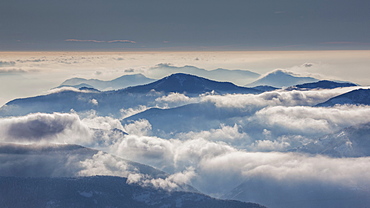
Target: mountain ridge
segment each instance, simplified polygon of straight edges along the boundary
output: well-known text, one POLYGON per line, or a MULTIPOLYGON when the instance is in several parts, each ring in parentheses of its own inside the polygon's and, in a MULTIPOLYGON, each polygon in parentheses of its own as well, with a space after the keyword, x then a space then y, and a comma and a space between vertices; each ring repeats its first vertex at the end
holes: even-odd
POLYGON ((330 107, 336 105, 346 105, 344 104, 353 105, 370 105, 370 89, 367 89, 361 88, 359 89, 353 90, 349 92, 336 96, 322 103, 316 105, 316 107, 330 107))
POLYGON ((76 78, 71 78, 66 80, 59 86, 56 88, 65 87, 74 87, 79 88, 82 86, 92 87, 102 91, 107 90, 114 90, 126 88, 126 87, 140 85, 149 83, 155 81, 155 79, 148 78, 142 74, 133 74, 131 75, 124 75, 114 79, 107 81, 105 81, 97 79, 87 79, 75 77, 76 78))
POLYGON ((321 89, 331 89, 344 87, 348 87, 359 86, 355 84, 348 82, 338 82, 327 80, 321 80, 319 81, 310 83, 306 83, 289 87, 285 90, 296 90, 294 89, 302 90, 321 89))
POLYGON ((249 203, 232 200, 223 200, 212 198, 206 195, 198 193, 176 191, 170 192, 158 189, 148 187, 144 187, 134 184, 130 184, 127 178, 108 176, 90 176, 92 177, 42 178, 28 178, 6 177, 0 177, 0 186, 3 187, 0 191, 0 207, 15 207, 13 208, 23 207, 35 208, 42 207, 79 207, 83 208, 92 207, 110 207, 129 208, 133 207, 137 208, 184 207, 193 207, 204 208, 209 207, 220 208, 224 207, 237 208, 265 208, 264 206, 253 203, 249 203))

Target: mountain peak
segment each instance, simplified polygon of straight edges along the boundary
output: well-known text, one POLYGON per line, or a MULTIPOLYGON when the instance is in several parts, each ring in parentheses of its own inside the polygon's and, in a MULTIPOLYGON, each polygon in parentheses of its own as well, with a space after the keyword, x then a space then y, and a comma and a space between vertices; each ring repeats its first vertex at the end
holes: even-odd
POLYGON ((310 77, 301 77, 291 72, 280 69, 278 69, 271 72, 257 80, 245 86, 253 87, 254 86, 263 85, 267 85, 279 88, 283 87, 287 87, 305 83, 318 81, 317 79, 310 77))
POLYGON ((267 74, 266 76, 273 75, 287 75, 292 76, 296 75, 292 72, 281 69, 277 69, 267 74))
POLYGON ((170 80, 176 80, 180 83, 182 83, 187 80, 192 81, 199 80, 197 81, 202 80, 210 80, 208 79, 194 75, 190 74, 182 73, 174 73, 176 74, 172 74, 166 77, 165 78, 165 79, 170 80))
POLYGON ((221 82, 215 81, 189 74, 181 73, 175 73, 161 79, 152 83, 145 85, 127 88, 126 90, 130 92, 141 92, 145 93, 151 90, 168 93, 171 92, 187 93, 194 94, 200 94, 213 91, 220 94, 227 93, 258 93, 259 91, 253 89, 242 87, 237 86, 232 83, 228 82, 221 82))

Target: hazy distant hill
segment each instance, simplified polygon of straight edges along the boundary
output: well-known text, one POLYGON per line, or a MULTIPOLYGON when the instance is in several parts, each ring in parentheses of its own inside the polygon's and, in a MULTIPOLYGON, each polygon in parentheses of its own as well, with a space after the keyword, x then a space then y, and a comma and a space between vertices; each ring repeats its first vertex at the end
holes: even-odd
POLYGON ((266 85, 275 87, 279 88, 283 87, 287 87, 301 84, 305 83, 309 83, 318 81, 317 79, 310 77, 299 77, 291 73, 283 71, 284 70, 276 70, 255 81, 245 86, 250 87, 262 85, 266 85))
POLYGON ((133 75, 125 75, 109 81, 104 81, 96 79, 73 78, 67 80, 62 83, 58 88, 63 87, 72 87, 79 88, 83 86, 87 87, 91 87, 95 88, 99 90, 114 90, 126 88, 126 87, 140 85, 149 83, 154 81, 156 80, 148 78, 141 74, 135 74, 133 75))
POLYGON ((214 80, 221 81, 226 81, 235 83, 241 85, 245 83, 250 82, 258 78, 260 74, 247 70, 234 70, 224 69, 220 68, 212 70, 207 70, 193 66, 186 65, 182 67, 178 67, 167 64, 158 64, 158 65, 149 69, 148 73, 154 76, 158 77, 158 76, 162 77, 167 76, 171 74, 177 73, 181 73, 190 74, 203 77, 214 80))

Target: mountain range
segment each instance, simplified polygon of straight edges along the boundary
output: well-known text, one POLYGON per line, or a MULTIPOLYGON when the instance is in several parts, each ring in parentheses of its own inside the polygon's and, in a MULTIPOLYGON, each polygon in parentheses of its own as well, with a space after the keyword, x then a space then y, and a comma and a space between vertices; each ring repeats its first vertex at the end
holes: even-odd
MULTIPOLYGON (((304 157, 308 160, 319 158, 330 158, 330 163, 342 159, 361 159, 370 156, 370 143, 367 138, 370 133, 369 123, 346 128, 332 134, 322 135, 336 126, 315 131, 329 119, 321 116, 326 108, 292 105, 288 101, 296 99, 313 99, 325 89, 352 86, 352 84, 327 81, 317 81, 271 92, 278 88, 266 85, 250 88, 238 86, 229 82, 220 82, 188 74, 177 73, 147 84, 133 86, 118 90, 100 91, 88 84, 78 84, 79 89, 66 88, 53 90, 50 94, 10 101, 0 109, 0 116, 16 116, 39 112, 51 113, 58 112, 73 112, 73 122, 61 117, 58 121, 49 118, 49 114, 34 114, 23 117, 1 118, 1 127, 5 143, 0 144, 0 185, 7 188, 0 190, 0 207, 149 207, 264 207, 256 204, 225 200, 220 200, 204 195, 187 183, 191 183, 207 194, 223 195, 227 199, 256 202, 273 208, 346 207, 363 207, 369 204, 367 183, 363 186, 342 186, 341 182, 329 182, 311 179, 310 171, 302 171, 309 176, 299 176, 295 181, 263 174, 253 175, 253 170, 266 168, 263 162, 254 168, 248 158, 259 157, 269 151, 279 151, 279 155, 304 157), (187 182, 176 184, 173 190, 163 188, 174 175, 187 182), (213 180, 219 180, 222 191, 209 191, 214 187, 213 180), (244 163, 243 169, 230 163, 234 161, 244 163), (74 141, 69 144, 47 144, 52 141, 59 142, 74 141), (135 160, 152 165, 161 169, 130 161, 135 160), (194 171, 194 176, 185 176, 186 170, 194 171), (131 116, 121 116, 124 111, 132 112, 131 116), (103 151, 130 158, 126 160, 103 151), (26 145, 10 142, 37 142, 26 145), (304 93, 312 89, 313 98, 304 93), (141 178, 134 184, 133 177, 141 178), (160 170, 169 170, 172 175, 160 170), (169 163, 169 168, 161 163, 169 163), (291 89, 297 92, 284 91, 291 89)), ((335 97, 317 106, 341 104, 367 104, 369 98, 367 89, 359 89, 335 97)), ((274 73, 278 78, 275 83, 284 84, 284 76, 295 77, 288 73, 275 71, 268 79, 274 81, 274 73)), ((273 167, 275 173, 296 171, 294 164, 287 167, 277 165, 273 167)), ((322 101, 329 96, 324 94, 322 101)))
POLYGON ((101 208, 99 207, 136 208, 157 208, 170 207, 187 208, 191 207, 198 208, 222 208, 226 207, 231 208, 264 208, 264 206, 252 203, 241 202, 232 200, 223 200, 212 198, 202 194, 191 192, 172 191, 172 192, 167 191, 150 187, 144 187, 134 184, 130 184, 127 178, 108 176, 94 176, 92 177, 82 177, 72 178, 68 177, 58 178, 29 178, 7 177, 0 177, 0 207, 6 207, 21 208, 26 207, 33 208, 46 207, 51 208, 58 207, 101 208))
POLYGON ((50 94, 33 97, 16 99, 9 102, 0 109, 0 116, 4 116, 25 115, 30 113, 43 112, 47 113, 60 112, 69 112, 72 110, 79 112, 93 109, 102 115, 112 115, 119 116, 121 108, 132 108, 141 105, 147 105, 154 102, 156 98, 173 93, 184 93, 188 96, 198 96, 205 93, 223 94, 244 93, 248 94, 251 93, 255 94, 264 92, 259 90, 245 87, 240 87, 228 82, 219 82, 210 80, 192 75, 184 74, 174 74, 149 84, 130 87, 121 90, 107 91, 100 92, 95 90, 80 91, 68 90, 62 90, 50 94))
POLYGON ((173 66, 169 64, 163 63, 149 69, 147 73, 150 75, 158 77, 162 77, 177 73, 181 73, 190 74, 203 77, 214 80, 231 82, 235 83, 239 85, 243 85, 256 79, 261 75, 252 71, 244 70, 240 70, 236 69, 234 70, 224 69, 220 68, 212 70, 207 70, 193 66, 188 65, 181 67, 173 66))

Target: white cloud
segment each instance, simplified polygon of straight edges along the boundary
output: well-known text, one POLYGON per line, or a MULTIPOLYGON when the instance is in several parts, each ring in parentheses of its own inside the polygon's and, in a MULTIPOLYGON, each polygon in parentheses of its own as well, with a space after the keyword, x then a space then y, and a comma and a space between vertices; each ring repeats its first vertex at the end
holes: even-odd
POLYGON ((256 95, 252 94, 245 94, 219 95, 209 95, 202 97, 201 101, 206 102, 213 102, 218 107, 222 107, 237 108, 246 109, 254 107, 277 106, 277 105, 290 106, 302 105, 303 106, 310 106, 318 104, 324 102, 333 97, 362 87, 345 87, 347 88, 325 89, 321 90, 299 91, 295 90, 291 91, 277 90, 256 95))
POLYGON ((113 156, 99 151, 98 153, 87 159, 80 162, 80 166, 81 170, 76 175, 83 176, 108 175, 126 177, 128 184, 137 184, 146 187, 152 187, 160 189, 164 189, 170 191, 175 190, 180 190, 182 185, 187 185, 195 175, 194 168, 186 168, 186 170, 161 178, 156 177, 153 175, 149 175, 149 173, 141 173, 138 168, 132 165, 128 162, 119 158, 113 156))
MULTIPOLYGON (((370 157, 356 158, 332 158, 321 156, 310 156, 296 153, 258 152, 250 152, 238 149, 218 140, 226 139, 244 138, 245 134, 239 133, 237 124, 233 126, 226 126, 206 132, 190 133, 186 136, 195 136, 185 141, 174 139, 169 140, 153 137, 134 135, 122 135, 118 140, 113 140, 106 149, 112 154, 125 158, 154 166, 171 174, 164 178, 155 178, 139 172, 133 166, 113 156, 100 152, 91 157, 81 161, 78 170, 78 175, 116 175, 130 178, 127 182, 152 187, 173 190, 179 188, 181 184, 190 183, 200 190, 210 194, 221 194, 230 190, 245 180, 252 181, 259 181, 263 178, 270 181, 272 185, 283 181, 298 189, 303 185, 308 183, 317 184, 324 183, 350 190, 354 187, 370 190, 370 178, 368 177, 370 157)), ((12 141, 26 141, 39 142, 48 139, 52 141, 66 141, 72 143, 95 143, 91 139, 88 126, 98 125, 100 123, 107 129, 121 126, 117 120, 106 117, 94 117, 86 118, 81 121, 76 114, 56 114, 33 114, 24 117, 1 119, 1 132, 12 141), (9 134, 9 130, 15 125, 20 133, 16 134, 9 134), (49 130, 43 132, 39 128, 49 130)), ((353 116, 368 115, 366 107, 345 106, 329 109, 329 115, 311 112, 322 108, 302 107, 290 107, 274 106, 276 113, 286 114, 285 110, 292 110, 288 114, 299 116, 317 115, 336 122, 348 119, 348 115, 353 116), (356 110, 359 114, 352 115, 356 110), (306 108, 304 114, 301 108, 306 108)), ((255 150, 275 150, 284 149, 297 140, 305 140, 305 137, 281 137, 276 140, 269 140, 270 132, 266 129, 264 133, 266 139, 253 143, 255 150)), ((147 121, 140 121, 134 129, 141 132, 142 126, 148 127, 147 121)))
POLYGON ((155 137, 142 136, 130 135, 126 135, 123 140, 112 145, 109 151, 114 154, 130 160, 137 161, 145 164, 149 164, 158 168, 162 170, 167 166, 172 167, 173 163, 173 153, 172 155, 173 147, 173 143, 167 140, 162 139, 155 137))
POLYGON ((119 120, 108 117, 100 117, 93 114, 81 120, 77 114, 69 114, 55 113, 51 114, 37 113, 35 114, 30 114, 26 116, 5 118, 0 119, 0 133, 1 137, 0 141, 6 142, 23 143, 62 143, 75 144, 102 149, 108 148, 111 145, 119 141, 123 138, 124 133, 122 132, 123 128, 119 120))
POLYGON ((247 145, 251 143, 251 139, 247 133, 241 131, 241 127, 236 124, 233 125, 235 126, 229 126, 222 124, 221 123, 220 128, 216 129, 210 129, 209 131, 205 131, 195 132, 191 131, 186 133, 181 133, 174 135, 174 138, 177 138, 183 140, 199 139, 203 139, 213 141, 220 141, 236 147, 243 148, 247 146, 247 145))
POLYGON ((92 104, 97 106, 98 105, 98 101, 95 99, 91 99, 89 102, 92 104))
POLYGON ((124 125, 123 129, 129 134, 140 136, 144 136, 152 134, 151 133, 152 127, 148 120, 142 119, 135 121, 131 123, 124 125))
POLYGON ((171 108, 176 107, 181 105, 185 105, 191 103, 197 102, 200 99, 195 98, 191 98, 183 94, 179 93, 175 92, 177 93, 171 93, 168 95, 163 96, 155 99, 155 101, 157 104, 157 106, 159 106, 163 108, 171 108))
POLYGON ((370 122, 370 118, 367 116, 370 112, 370 107, 366 106, 337 106, 330 108, 299 106, 289 106, 291 107, 279 106, 267 107, 257 112, 254 117, 250 118, 249 122, 257 122, 267 127, 265 128, 271 128, 284 130, 287 132, 292 132, 308 134, 320 134, 330 133, 345 127, 370 122))
POLYGON ((82 176, 105 175, 119 176, 123 177, 127 177, 132 173, 136 173, 139 171, 125 161, 121 159, 115 157, 109 154, 104 153, 100 150, 98 153, 92 156, 92 157, 80 162, 80 165, 82 169, 78 173, 78 175, 82 176))
POLYGON ((235 124, 234 126, 229 126, 222 124, 221 124, 219 129, 212 129, 209 131, 193 132, 183 133, 178 135, 178 137, 180 137, 185 140, 185 139, 200 138, 210 140, 226 140, 244 139, 249 137, 246 133, 242 132, 239 131, 239 126, 235 124))
POLYGON ((270 140, 256 140, 252 145, 251 144, 249 148, 253 149, 255 151, 284 151, 288 149, 291 145, 289 141, 270 140))
POLYGON ((97 129, 109 130, 114 129, 118 129, 122 130, 124 129, 119 120, 111 117, 105 116, 106 117, 97 116, 94 111, 87 116, 81 120, 84 124, 90 128, 97 129))
POLYGON ((132 184, 138 184, 145 187, 153 187, 159 189, 163 189, 168 191, 179 190, 188 190, 186 189, 188 188, 183 186, 188 184, 192 178, 196 175, 193 168, 187 168, 185 171, 176 173, 168 176, 165 178, 153 178, 147 175, 143 174, 130 174, 127 179, 127 183, 132 184))
POLYGON ((148 109, 148 107, 143 105, 140 105, 135 108, 129 108, 125 109, 125 108, 120 109, 121 117, 121 119, 123 119, 131 116, 144 111, 148 109))
POLYGON ((81 122, 79 118, 76 114, 67 114, 55 113, 51 114, 37 113, 21 117, 16 117, 4 118, 0 119, 0 131, 2 135, 2 140, 10 142, 38 142, 43 141, 45 142, 74 143, 77 141, 81 142, 91 139, 91 132, 88 127, 81 122))
POLYGON ((182 141, 174 139, 168 140, 155 137, 126 135, 124 139, 112 146, 110 151, 115 154, 131 160, 135 160, 142 163, 149 164, 166 171, 172 172, 176 170, 182 171, 184 167, 196 167, 200 160, 236 150, 234 148, 223 143, 210 142, 204 139, 193 139, 182 141))
POLYGON ((249 153, 241 151, 234 152, 203 160, 199 173, 203 175, 203 183, 210 184, 206 189, 208 192, 217 189, 217 186, 210 185, 216 181, 220 187, 227 187, 229 183, 234 184, 245 180, 252 181, 267 180, 271 181, 271 188, 278 182, 286 185, 292 187, 291 192, 303 185, 308 183, 315 184, 325 183, 350 190, 353 188, 362 188, 366 190, 370 190, 370 176, 361 177, 362 174, 368 175, 369 167, 364 165, 370 161, 370 157, 360 158, 345 158, 337 159, 320 156, 311 157, 306 155, 302 155, 294 153, 249 153), (235 177, 229 181, 217 181, 225 178, 230 179, 226 176, 231 175, 235 177))
MULTIPOLYGON (((58 88, 52 89, 47 91, 46 94, 51 94, 58 93, 66 91, 80 92, 83 93, 97 93, 96 91, 88 90, 80 90, 76 88, 72 87, 60 87, 62 88, 58 88)), ((98 103, 98 101, 94 99, 90 100, 89 101, 89 102, 95 105, 99 104, 98 103)))
MULTIPOLYGON (((238 150, 226 144, 199 139, 193 139, 185 141, 173 140, 166 140, 155 137, 139 137, 130 135, 126 137, 122 142, 113 147, 110 151, 120 156, 139 161, 176 174, 184 171, 188 168, 194 168, 189 177, 185 177, 185 181, 189 182, 197 188, 210 194, 220 194, 233 188, 245 180, 260 180, 261 176, 273 181, 278 181, 285 180, 298 188, 302 183, 317 182, 323 182, 339 186, 343 186, 349 189, 355 186, 363 187, 370 190, 370 177, 360 177, 361 174, 366 174, 370 169, 365 165, 370 159, 369 157, 363 158, 342 158, 338 159, 321 156, 311 156, 294 153, 283 153, 271 152, 267 153, 238 150)), ((259 148, 268 147, 272 145, 285 147, 284 138, 279 141, 269 143, 265 141, 261 141, 259 148)))

